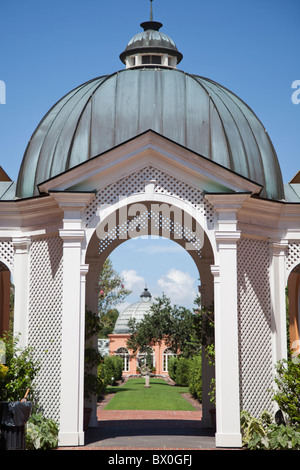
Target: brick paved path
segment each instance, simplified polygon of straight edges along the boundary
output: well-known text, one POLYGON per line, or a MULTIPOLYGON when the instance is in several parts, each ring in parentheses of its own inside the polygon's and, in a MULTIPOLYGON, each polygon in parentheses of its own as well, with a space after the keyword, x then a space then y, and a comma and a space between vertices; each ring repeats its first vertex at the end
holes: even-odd
POLYGON ((106 395, 104 400, 98 404, 97 412, 98 424, 98 428, 88 428, 85 434, 85 446, 73 448, 61 448, 59 449, 96 450, 188 450, 215 449, 214 429, 208 428, 204 428, 201 421, 202 417, 201 405, 188 394, 185 394, 185 398, 193 404, 195 411, 167 411, 111 410, 104 410, 104 408, 113 395, 106 395))

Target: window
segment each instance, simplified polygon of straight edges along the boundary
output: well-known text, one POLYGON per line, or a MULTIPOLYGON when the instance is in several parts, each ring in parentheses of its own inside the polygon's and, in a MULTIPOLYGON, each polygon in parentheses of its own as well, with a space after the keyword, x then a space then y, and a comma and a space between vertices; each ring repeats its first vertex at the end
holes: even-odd
POLYGON ((157 55, 143 55, 142 58, 142 64, 147 64, 160 65, 161 63, 161 56, 157 55))
POLYGON ((176 355, 169 349, 165 349, 163 353, 163 372, 168 372, 168 362, 170 358, 171 357, 175 357, 176 355))
POLYGON ((129 370, 129 353, 127 349, 123 347, 122 347, 118 349, 115 354, 121 357, 123 361, 123 372, 128 372, 129 370))

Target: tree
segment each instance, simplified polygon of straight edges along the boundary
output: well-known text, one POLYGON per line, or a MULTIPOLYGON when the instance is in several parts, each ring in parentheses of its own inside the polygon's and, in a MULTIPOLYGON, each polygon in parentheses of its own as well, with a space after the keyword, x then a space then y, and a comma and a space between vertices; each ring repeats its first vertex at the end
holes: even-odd
POLYGON ((114 309, 110 309, 107 313, 103 313, 101 316, 101 329, 99 330, 98 337, 101 338, 108 338, 108 335, 112 333, 117 319, 119 314, 118 310, 115 307, 114 309))
POLYGON ((164 295, 160 298, 156 298, 150 309, 150 313, 146 314, 141 322, 137 323, 135 319, 130 320, 128 324, 130 331, 130 336, 127 342, 127 347, 132 350, 134 355, 139 351, 141 354, 149 354, 153 345, 161 343, 163 339, 166 345, 176 354, 186 357, 190 357, 198 353, 201 349, 201 315, 198 315, 183 307, 172 306, 170 299, 164 295))
POLYGON ((100 275, 99 280, 99 292, 98 307, 100 316, 108 314, 108 311, 113 309, 117 304, 122 302, 131 292, 125 288, 122 277, 114 270, 111 260, 107 258, 103 265, 100 275))

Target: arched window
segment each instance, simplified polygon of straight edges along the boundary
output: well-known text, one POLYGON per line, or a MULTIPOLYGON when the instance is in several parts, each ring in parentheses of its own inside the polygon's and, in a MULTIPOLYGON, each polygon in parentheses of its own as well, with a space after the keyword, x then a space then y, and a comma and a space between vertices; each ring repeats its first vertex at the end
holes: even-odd
POLYGON ((170 357, 175 357, 176 355, 169 349, 165 349, 163 353, 163 372, 168 372, 168 362, 170 357))
POLYGON ((129 370, 129 353, 127 349, 123 347, 120 347, 116 352, 115 354, 121 357, 123 361, 123 372, 128 372, 129 370))

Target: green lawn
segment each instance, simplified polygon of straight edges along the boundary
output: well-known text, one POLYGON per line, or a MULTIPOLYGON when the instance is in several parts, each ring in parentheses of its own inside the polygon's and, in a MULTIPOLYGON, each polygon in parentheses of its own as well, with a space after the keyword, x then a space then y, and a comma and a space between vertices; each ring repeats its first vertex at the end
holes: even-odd
POLYGON ((186 411, 193 411, 196 409, 179 394, 188 392, 188 387, 178 387, 168 385, 163 379, 150 379, 151 388, 144 388, 145 382, 144 378, 139 379, 129 379, 124 385, 116 387, 108 387, 108 393, 116 393, 106 406, 104 410, 163 410, 186 411))

